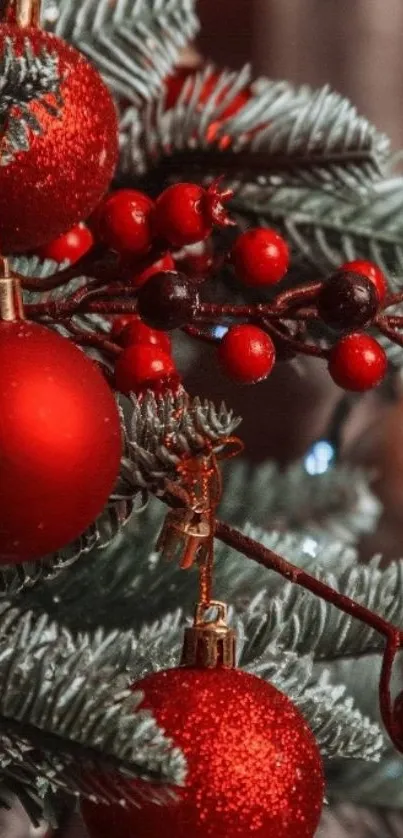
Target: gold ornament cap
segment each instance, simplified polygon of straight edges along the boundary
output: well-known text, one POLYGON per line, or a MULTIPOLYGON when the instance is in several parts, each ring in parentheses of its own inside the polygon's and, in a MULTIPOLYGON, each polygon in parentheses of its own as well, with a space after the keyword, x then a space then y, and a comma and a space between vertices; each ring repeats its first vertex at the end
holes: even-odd
POLYGON ((23 306, 19 277, 11 275, 9 268, 8 261, 0 256, 0 321, 9 321, 24 320, 23 306))
POLYGON ((199 603, 196 608, 195 617, 193 626, 185 629, 184 643, 182 654, 181 665, 187 667, 214 668, 222 667, 233 668, 236 664, 236 632, 227 625, 227 604, 217 601, 211 601, 206 603, 199 603), (207 614, 216 611, 216 616, 209 620, 207 614))

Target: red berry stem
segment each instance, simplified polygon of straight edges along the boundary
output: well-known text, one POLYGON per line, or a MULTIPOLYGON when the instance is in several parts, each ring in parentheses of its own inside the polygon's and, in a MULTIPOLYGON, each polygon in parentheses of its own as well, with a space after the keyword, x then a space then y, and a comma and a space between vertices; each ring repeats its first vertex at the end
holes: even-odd
POLYGON ((72 321, 68 320, 64 323, 61 321, 67 330, 68 329, 73 336, 74 343, 78 345, 98 348, 107 356, 112 360, 116 359, 122 353, 122 348, 115 343, 107 336, 102 335, 98 333, 87 332, 79 327, 72 321))
MULTIPOLYGON (((398 331, 395 331, 389 324, 391 319, 387 318, 378 318, 376 322, 377 327, 380 332, 386 337, 392 341, 399 346, 403 347, 403 334, 398 331)), ((403 327, 403 320, 402 325, 403 327)))
POLYGON ((384 725, 393 743, 399 752, 403 753, 403 741, 399 733, 400 726, 395 716, 391 692, 391 684, 394 662, 398 651, 403 645, 403 631, 361 604, 342 594, 300 568, 293 565, 281 556, 227 524, 217 520, 215 524, 215 536, 219 540, 243 555, 270 570, 274 571, 286 579, 310 592, 321 599, 333 605, 341 611, 362 622, 383 636, 387 640, 383 656, 383 663, 379 689, 380 708, 384 725))
POLYGON ((221 338, 216 336, 211 332, 207 332, 194 326, 186 326, 181 329, 181 331, 191 337, 201 341, 205 343, 217 345, 221 343, 221 338))
POLYGON ((304 340, 300 340, 285 333, 276 327, 272 321, 266 324, 266 331, 280 341, 282 345, 286 346, 300 354, 303 354, 324 359, 327 359, 329 355, 329 351, 327 348, 314 344, 308 343, 304 340))

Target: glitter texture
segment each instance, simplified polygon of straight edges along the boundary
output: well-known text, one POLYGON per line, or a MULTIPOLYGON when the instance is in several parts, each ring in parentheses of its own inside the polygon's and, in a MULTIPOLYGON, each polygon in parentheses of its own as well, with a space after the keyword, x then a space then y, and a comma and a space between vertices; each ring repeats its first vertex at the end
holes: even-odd
MULTIPOLYGON (((28 108, 37 119, 42 129, 42 134, 29 133, 29 150, 18 151, 8 163, 7 129, 0 143, 0 246, 3 254, 36 248, 55 238, 91 213, 108 187, 116 164, 118 148, 116 111, 111 96, 96 69, 76 50, 54 35, 35 29, 19 30, 11 25, 1 25, 0 30, 0 50, 4 52, 6 39, 10 37, 16 56, 24 51, 28 40, 36 56, 44 49, 59 56, 60 91, 63 104, 56 116, 46 112, 40 100, 30 102, 28 108)), ((55 104, 51 94, 45 94, 50 104, 55 104)), ((18 108, 12 108, 13 118, 18 112, 18 108)))
POLYGON ((188 775, 185 788, 178 791, 179 801, 162 808, 147 802, 140 809, 127 810, 84 803, 83 812, 91 838, 162 838, 247 838, 312 838, 318 825, 323 801, 324 785, 321 759, 315 739, 298 710, 286 696, 261 679, 238 670, 221 668, 212 670, 190 669, 175 669, 151 675, 135 686, 145 693, 144 706, 152 710, 158 723, 183 751, 188 761, 188 775))

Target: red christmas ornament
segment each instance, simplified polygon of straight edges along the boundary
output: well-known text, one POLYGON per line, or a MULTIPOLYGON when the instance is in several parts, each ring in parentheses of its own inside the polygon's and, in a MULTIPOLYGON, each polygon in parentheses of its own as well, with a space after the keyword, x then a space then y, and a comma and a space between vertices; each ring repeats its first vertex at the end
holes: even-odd
POLYGON ((128 281, 129 281, 133 288, 138 289, 147 282, 154 274, 169 271, 175 270, 175 263, 170 253, 165 253, 162 257, 154 262, 146 268, 142 269, 134 262, 128 261, 125 265, 125 270, 131 270, 131 275, 128 281))
POLYGON ((246 324, 231 327, 220 343, 218 350, 218 357, 221 364, 228 377, 239 383, 249 384, 256 383, 268 377, 274 366, 276 354, 274 345, 270 337, 260 328, 246 324))
POLYGON ((132 189, 123 189, 107 196, 97 212, 95 224, 99 238, 114 251, 125 253, 133 253, 140 255, 147 253, 152 243, 151 218, 154 207, 152 200, 142 193, 132 189))
POLYGON ((43 247, 38 252, 38 256, 43 260, 48 259, 56 262, 61 263, 67 260, 74 264, 77 261, 90 250, 93 245, 94 241, 92 234, 88 227, 84 224, 80 223, 64 234, 43 247))
POLYGON ((0 416, 0 564, 11 564, 34 559, 61 548, 80 535, 102 510, 113 488, 118 472, 121 453, 121 437, 119 417, 113 394, 93 363, 68 340, 42 326, 22 321, 10 322, 0 321, 0 416))
POLYGON ((263 228, 248 229, 238 237, 232 251, 232 259, 237 277, 244 285, 254 287, 270 286, 280 281, 287 272, 289 264, 289 249, 287 243, 275 230, 263 228))
POLYGON ((1 24, 0 29, 0 54, 4 57, 7 49, 11 48, 16 58, 21 58, 28 48, 41 61, 47 53, 56 75, 55 84, 59 95, 48 93, 28 102, 25 106, 41 128, 34 132, 18 105, 10 108, 8 126, 12 117, 26 127, 26 150, 14 150, 11 140, 11 127, 3 129, 0 144, 0 237, 2 254, 34 249, 54 239, 90 214, 108 187, 117 159, 118 150, 116 113, 111 95, 96 69, 79 52, 56 36, 34 27, 20 28, 12 24, 1 24), (52 112, 50 106, 57 110, 52 112))
POLYGON ((118 391, 125 394, 138 393, 147 389, 162 388, 166 385, 175 388, 179 382, 179 377, 173 360, 171 356, 158 347, 150 344, 140 343, 134 343, 123 350, 115 365, 115 386, 118 391))
POLYGON ((119 342, 123 347, 127 347, 133 344, 149 344, 157 347, 167 354, 171 354, 171 341, 168 335, 164 332, 160 330, 154 329, 148 326, 139 319, 134 319, 132 323, 127 324, 119 336, 119 342))
POLYGON ((344 263, 339 270, 342 271, 348 271, 362 275, 372 282, 377 292, 379 302, 382 302, 385 298, 388 291, 388 287, 386 277, 379 267, 375 263, 364 260, 354 260, 349 262, 344 263))
POLYGON ((157 199, 153 222, 156 235, 173 246, 180 248, 204 240, 211 234, 214 224, 225 226, 232 224, 224 207, 224 202, 232 196, 232 192, 225 191, 221 192, 216 181, 207 190, 197 184, 183 183, 175 184, 167 188, 157 199))
POLYGON ((189 766, 185 789, 178 789, 179 800, 162 807, 144 800, 140 808, 125 809, 118 806, 98 806, 88 801, 83 804, 84 819, 91 838, 109 838, 114 835, 124 838, 157 838, 165 834, 176 838, 211 838, 218 835, 227 838, 313 838, 318 824, 323 801, 324 785, 322 764, 316 741, 299 711, 287 697, 271 685, 256 677, 232 668, 199 669, 195 668, 178 668, 152 675, 134 686, 145 695, 144 706, 152 711, 158 723, 184 753, 189 766))
POLYGON ((332 348, 329 359, 329 373, 337 385, 346 390, 357 391, 365 391, 379 385, 386 373, 388 364, 386 354, 378 342, 369 335, 357 332, 348 335, 339 340, 332 348))

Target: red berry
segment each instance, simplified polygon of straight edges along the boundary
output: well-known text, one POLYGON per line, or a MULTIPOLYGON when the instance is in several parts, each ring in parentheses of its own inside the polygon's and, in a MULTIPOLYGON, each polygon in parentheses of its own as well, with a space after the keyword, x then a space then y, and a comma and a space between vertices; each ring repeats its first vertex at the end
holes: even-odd
POLYGON ((207 190, 197 184, 185 183, 174 184, 166 189, 157 199, 154 217, 154 230, 156 235, 178 248, 204 240, 211 234, 214 223, 224 227, 232 223, 226 214, 223 203, 232 196, 232 192, 228 191, 220 192, 217 182, 211 185, 207 190))
POLYGON ((148 252, 152 243, 151 216, 154 209, 154 204, 148 196, 135 190, 123 189, 107 196, 97 212, 96 219, 96 225, 99 238, 110 248, 118 252, 131 253, 142 255, 148 252))
POLYGON ((387 357, 381 345, 372 337, 363 333, 356 332, 341 338, 332 348, 329 359, 329 373, 337 385, 346 390, 357 391, 364 391, 377 386, 385 376, 387 369, 387 357))
POLYGON ((244 285, 252 287, 269 286, 279 282, 286 274, 289 264, 289 249, 287 243, 275 230, 263 228, 248 229, 238 237, 232 251, 232 259, 237 277, 244 285))
POLYGON ((112 339, 117 340, 120 336, 125 328, 130 324, 138 320, 138 315, 134 314, 128 314, 126 315, 115 315, 112 320, 112 324, 111 335, 112 339))
POLYGON ((187 246, 175 254, 175 263, 178 269, 193 279, 198 280, 206 279, 210 273, 213 266, 214 258, 214 253, 211 238, 202 242, 187 246))
POLYGON ((38 252, 38 256, 43 260, 48 259, 56 262, 61 263, 67 260, 73 263, 77 262, 80 258, 92 248, 94 241, 91 231, 84 223, 80 223, 61 236, 44 246, 38 252))
POLYGON ((239 383, 255 383, 267 378, 273 368, 275 361, 275 347, 270 337, 264 331, 257 327, 249 325, 239 325, 230 328, 220 344, 218 350, 219 361, 228 376, 239 383))
POLYGON ((170 355, 159 348, 150 344, 135 343, 123 350, 115 365, 115 386, 117 390, 125 394, 132 392, 137 393, 147 389, 153 389, 154 386, 159 387, 166 380, 179 382, 175 365, 170 355))
POLYGON ((171 354, 171 342, 169 336, 163 331, 151 328, 144 323, 139 318, 125 326, 119 337, 119 344, 124 347, 139 343, 152 345, 157 347, 168 354, 171 354))
MULTIPOLYGON (((137 267, 135 262, 131 263, 132 271, 130 278, 128 280, 133 288, 139 288, 147 282, 150 277, 157 273, 168 271, 175 271, 175 263, 173 258, 170 253, 166 253, 161 258, 154 262, 146 268, 142 269, 137 267)), ((130 264, 128 264, 124 267, 130 268, 130 264)))
POLYGON ((350 271, 364 276, 374 284, 379 302, 383 301, 388 291, 388 287, 386 277, 379 267, 375 263, 365 260, 353 260, 342 265, 339 271, 350 271))

